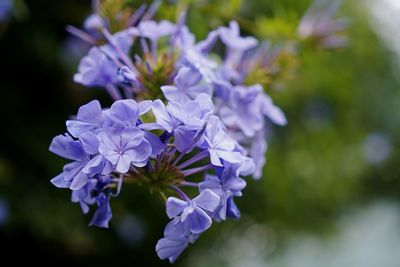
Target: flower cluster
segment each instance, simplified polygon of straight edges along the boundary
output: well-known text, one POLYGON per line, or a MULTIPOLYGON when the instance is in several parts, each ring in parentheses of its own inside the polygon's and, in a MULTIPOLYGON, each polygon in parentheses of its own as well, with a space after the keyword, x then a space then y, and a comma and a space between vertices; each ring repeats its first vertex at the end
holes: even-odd
POLYGON ((166 21, 157 22, 150 20, 141 21, 137 26, 128 28, 113 35, 109 34, 106 28, 102 28, 104 37, 109 43, 105 45, 93 47, 80 63, 79 71, 74 77, 75 81, 89 87, 101 86, 106 88, 115 101, 123 98, 148 99, 160 98, 182 104, 193 99, 202 93, 210 96, 215 106, 214 114, 220 118, 228 134, 243 146, 244 153, 249 155, 255 160, 256 166, 254 177, 259 178, 265 161, 264 156, 267 146, 265 142, 265 120, 281 125, 286 125, 285 117, 281 110, 273 104, 272 99, 267 95, 260 84, 247 85, 245 81, 248 73, 257 67, 252 62, 259 49, 257 40, 252 37, 241 37, 237 22, 232 21, 228 27, 221 27, 209 33, 206 39, 196 43, 195 38, 181 19, 176 25, 166 21), (223 62, 219 64, 213 58, 212 50, 218 40, 226 46, 226 53, 223 62), (142 54, 135 54, 133 60, 128 56, 135 39, 140 45, 142 54))
POLYGON ((238 176, 251 174, 254 169, 253 161, 243 153, 240 145, 228 135, 222 122, 214 113, 214 106, 209 94, 199 94, 195 99, 181 103, 171 101, 166 105, 160 100, 136 102, 133 98, 115 101, 109 109, 102 109, 99 102, 95 100, 81 107, 76 117, 66 122, 68 133, 54 137, 49 151, 72 161, 64 166, 63 172, 50 181, 57 187, 72 189, 72 201, 79 203, 84 213, 89 212, 89 205, 98 205, 90 224, 100 227, 107 227, 112 215, 109 202, 111 197, 118 196, 123 182, 129 182, 147 185, 164 196, 174 190, 181 198, 170 197, 166 200, 167 214, 172 220, 165 233, 165 238, 161 239, 157 245, 157 252, 161 258, 168 258, 172 261, 178 256, 190 240, 210 227, 212 219, 219 221, 229 217, 238 218, 240 214, 233 201, 234 196, 241 196, 241 191, 247 183, 238 176), (179 188, 185 186, 198 187, 200 194, 192 200, 179 188), (198 173, 207 173, 203 181, 199 183, 187 181, 198 173), (183 244, 177 249, 174 244, 177 238, 183 244), (153 121, 146 121, 146 116, 152 112, 153 121), (178 231, 175 236, 171 236, 171 229, 178 231))
POLYGON ((143 6, 125 21, 121 30, 113 31, 108 20, 100 14, 98 1, 94 1, 96 11, 88 17, 82 30, 70 26, 67 30, 93 45, 86 56, 81 60, 78 71, 74 76, 74 81, 88 87, 101 87, 106 89, 114 102, 109 108, 102 108, 99 102, 95 100, 81 107, 76 117, 66 122, 67 133, 54 138, 50 146, 50 151, 73 162, 65 165, 62 173, 51 180, 55 187, 72 189, 72 202, 79 203, 84 213, 88 213, 91 205, 98 205, 90 224, 99 227, 107 227, 112 216, 110 199, 119 195, 122 185, 128 183, 146 185, 165 200, 166 212, 170 220, 165 229, 163 237, 157 242, 156 251, 159 257, 173 262, 189 244, 193 242, 216 221, 240 218, 240 212, 233 200, 240 196, 247 183, 240 177, 249 176, 258 179, 262 174, 267 146, 268 124, 286 125, 285 115, 273 102, 260 83, 250 81, 249 76, 261 68, 272 68, 271 54, 265 56, 265 46, 259 44, 255 37, 242 37, 237 21, 231 21, 227 27, 222 26, 210 32, 204 40, 198 42, 185 24, 185 13, 176 22, 151 20, 158 4, 154 4, 147 9, 143 6), (185 192, 187 187, 197 188, 198 196, 188 196, 185 192), (222 51, 226 52, 221 58, 216 51, 222 51))
POLYGON ((312 5, 302 19, 297 29, 298 34, 305 39, 310 39, 316 42, 318 46, 324 49, 332 49, 346 47, 348 43, 347 38, 342 34, 347 27, 349 23, 347 19, 336 19, 334 16, 341 4, 341 0, 314 0, 312 5))

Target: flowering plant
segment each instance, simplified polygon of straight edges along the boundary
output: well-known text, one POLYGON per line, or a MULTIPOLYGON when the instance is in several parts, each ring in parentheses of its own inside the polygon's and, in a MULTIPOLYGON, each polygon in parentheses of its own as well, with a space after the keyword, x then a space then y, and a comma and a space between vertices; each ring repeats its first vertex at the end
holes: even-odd
POLYGON ((260 84, 249 78, 260 69, 267 75, 272 75, 280 51, 269 51, 253 37, 242 37, 237 21, 231 21, 228 27, 222 26, 209 32, 205 40, 197 41, 185 23, 185 13, 174 23, 165 20, 157 21, 152 19, 157 7, 157 1, 147 9, 143 5, 131 16, 121 13, 124 19, 117 24, 101 15, 101 4, 94 0, 94 13, 85 20, 84 31, 70 26, 68 30, 93 45, 86 56, 81 60, 78 72, 74 76, 74 81, 88 87, 101 87, 106 89, 114 102, 109 108, 102 108, 98 100, 94 100, 80 107, 77 115, 66 122, 67 133, 55 137, 50 146, 50 152, 72 161, 64 166, 63 172, 51 180, 55 187, 72 189, 72 202, 79 203, 84 213, 88 213, 90 205, 98 206, 89 225, 107 228, 112 216, 110 199, 118 196, 123 185, 128 183, 148 186, 152 192, 161 196, 165 203, 167 215, 171 221, 166 226, 163 237, 157 242, 156 251, 159 257, 173 262, 189 244, 193 242, 216 221, 240 218, 240 212, 234 202, 235 198, 241 196, 246 183, 243 177, 250 176, 259 180, 265 161, 267 124, 271 123, 283 126, 287 123, 284 113, 273 102, 260 84), (185 192, 187 187, 197 188, 197 195, 191 197, 185 192), (218 57, 217 49, 225 51, 223 57, 218 57))

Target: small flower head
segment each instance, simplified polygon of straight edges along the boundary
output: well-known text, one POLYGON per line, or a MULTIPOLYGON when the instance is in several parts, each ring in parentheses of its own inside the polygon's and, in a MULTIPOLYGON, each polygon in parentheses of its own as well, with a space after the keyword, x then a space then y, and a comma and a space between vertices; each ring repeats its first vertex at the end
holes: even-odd
POLYGON ((206 189, 200 193, 197 197, 192 200, 182 200, 174 197, 170 197, 167 201, 166 206, 168 218, 172 219, 179 216, 181 223, 185 224, 190 232, 196 234, 202 233, 210 227, 212 222, 211 218, 206 212, 213 212, 217 208, 220 201, 220 197, 210 190, 206 189))
POLYGON ((225 167, 217 169, 217 176, 210 174, 206 175, 205 181, 200 183, 199 187, 201 191, 210 190, 220 197, 220 202, 218 206, 215 211, 214 218, 216 221, 225 220, 228 216, 236 219, 241 215, 233 201, 233 197, 238 197, 242 196, 242 190, 246 187, 246 183, 243 179, 239 178, 239 171, 238 169, 239 165, 235 165, 227 164, 225 167))
POLYGON ((239 24, 235 21, 231 21, 229 25, 229 29, 228 27, 223 27, 219 28, 219 34, 222 41, 225 45, 231 49, 240 51, 244 51, 255 47, 258 43, 257 39, 253 37, 241 37, 240 34, 239 24))
POLYGON ((90 87, 102 86, 106 86, 109 84, 113 84, 117 82, 118 66, 103 52, 99 48, 95 47, 90 50, 88 55, 83 58, 79 66, 78 73, 74 77, 74 81, 83 85, 90 87))
POLYGON ((335 19, 334 17, 341 3, 340 0, 329 1, 323 0, 315 0, 299 24, 297 31, 300 37, 307 39, 308 38, 314 39, 321 48, 328 49, 332 49, 346 47, 347 45, 347 38, 342 34, 348 26, 348 21, 345 19, 335 19))

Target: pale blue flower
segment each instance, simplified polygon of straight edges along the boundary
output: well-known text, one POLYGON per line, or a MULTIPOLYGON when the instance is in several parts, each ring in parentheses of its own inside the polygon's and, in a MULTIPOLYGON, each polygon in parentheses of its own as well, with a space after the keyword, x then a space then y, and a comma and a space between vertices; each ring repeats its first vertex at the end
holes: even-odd
POLYGON ((188 229, 191 233, 198 234, 205 231, 211 226, 212 222, 211 218, 206 212, 213 212, 218 206, 220 202, 220 197, 210 190, 205 189, 195 198, 191 200, 183 200, 173 197, 168 198, 166 205, 167 213, 168 217, 172 219, 179 216, 181 222, 187 225, 188 229))
POLYGON ((144 132, 136 128, 126 128, 121 130, 107 130, 102 132, 100 136, 101 140, 99 147, 99 152, 114 166, 117 172, 124 173, 128 172, 131 166, 141 167, 145 166, 151 154, 151 150, 152 148, 149 142, 144 138, 144 132))
POLYGON ((231 21, 229 25, 229 28, 225 27, 220 27, 219 30, 219 34, 222 41, 226 46, 232 49, 237 50, 243 51, 246 50, 253 48, 258 45, 258 40, 253 37, 241 37, 240 35, 240 31, 238 23, 235 21, 231 21))

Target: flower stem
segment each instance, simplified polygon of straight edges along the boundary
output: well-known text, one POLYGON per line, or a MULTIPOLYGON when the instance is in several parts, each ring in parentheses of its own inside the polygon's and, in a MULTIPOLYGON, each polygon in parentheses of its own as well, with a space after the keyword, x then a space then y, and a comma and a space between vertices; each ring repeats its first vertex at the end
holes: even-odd
POLYGON ((205 171, 211 168, 212 168, 213 165, 212 164, 209 164, 199 167, 194 168, 182 171, 182 173, 185 177, 188 176, 201 172, 205 171))
POLYGON ((111 84, 107 84, 106 87, 106 89, 109 94, 114 101, 120 100, 123 99, 121 95, 118 91, 116 87, 115 86, 111 84))
POLYGON ((208 155, 208 151, 206 150, 204 150, 202 151, 190 159, 177 166, 180 169, 182 169, 195 163, 199 161, 200 160, 204 159, 208 155))
POLYGON ((198 187, 198 183, 192 182, 184 181, 180 183, 180 185, 185 186, 194 187, 198 187))
POLYGON ((171 188, 175 190, 185 201, 190 202, 190 199, 181 189, 174 185, 172 185, 171 188))

